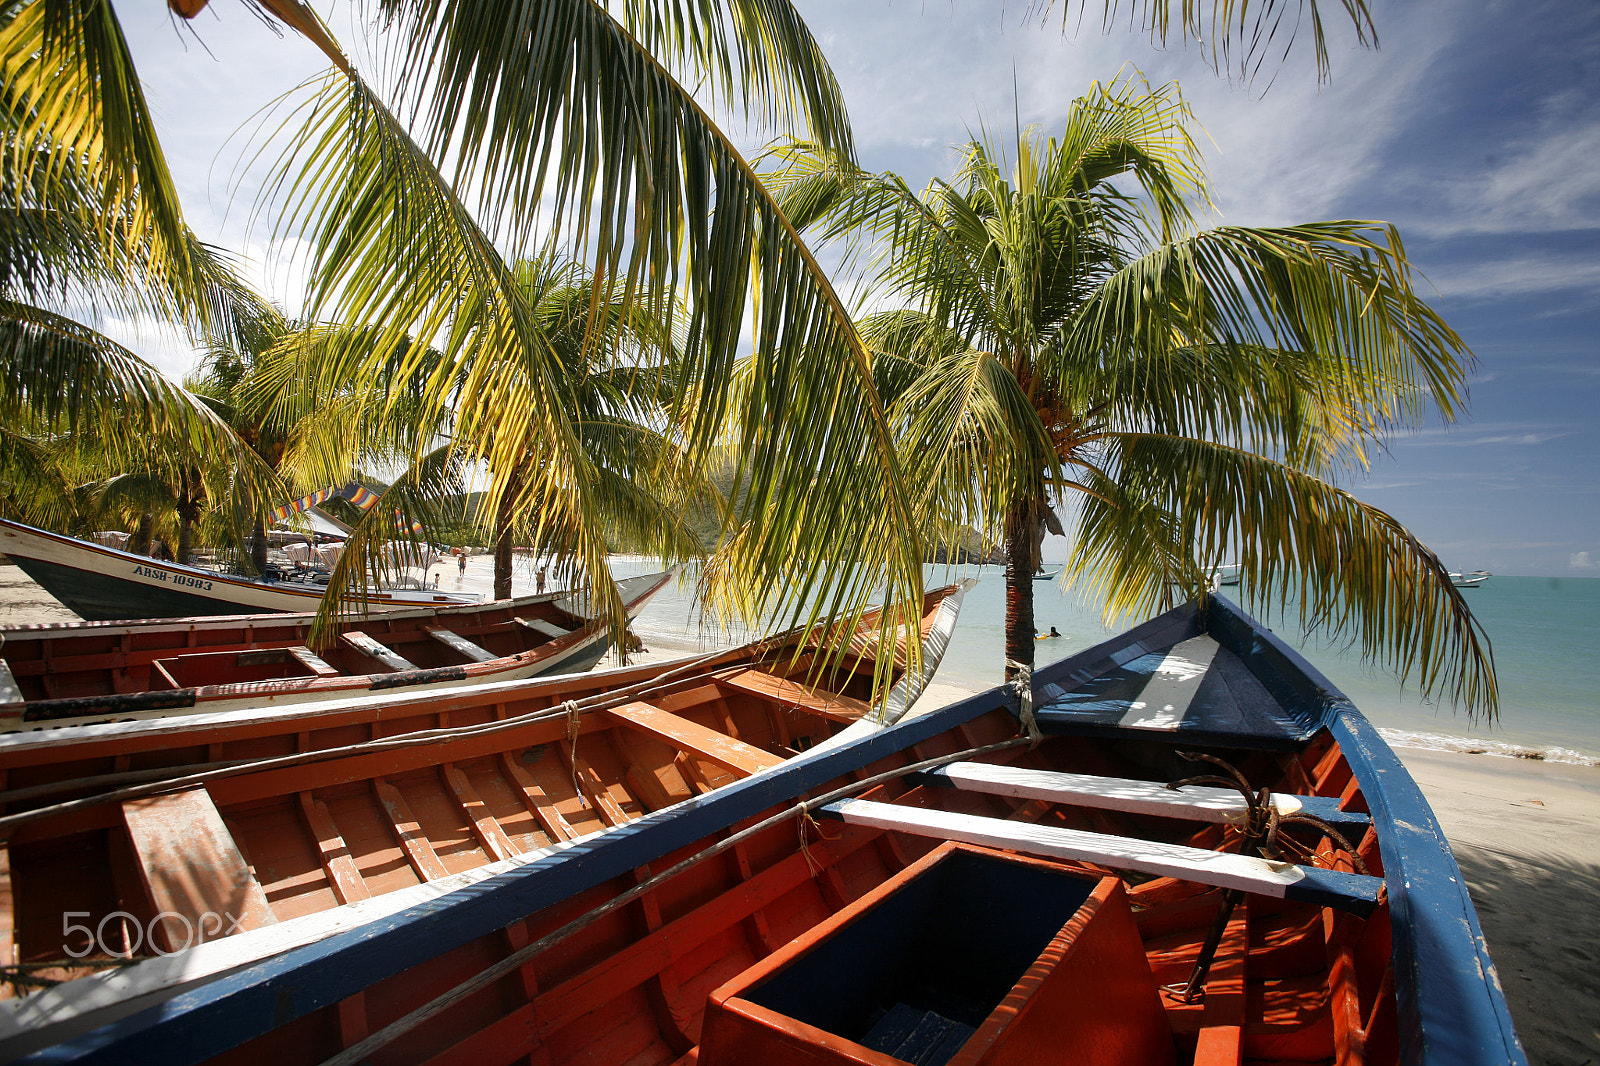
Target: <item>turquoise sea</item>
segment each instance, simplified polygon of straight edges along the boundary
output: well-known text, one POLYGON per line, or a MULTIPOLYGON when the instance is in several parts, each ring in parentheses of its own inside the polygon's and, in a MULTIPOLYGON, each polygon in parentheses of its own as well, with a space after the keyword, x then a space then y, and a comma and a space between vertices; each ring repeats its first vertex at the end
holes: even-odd
MULTIPOLYGON (((1358 654, 1319 638, 1306 639, 1295 624, 1280 622, 1273 627, 1339 686, 1395 745, 1466 750, 1600 766, 1600 579, 1494 577, 1481 587, 1463 591, 1491 637, 1501 696, 1499 721, 1475 725, 1455 706, 1421 700, 1413 684, 1403 691, 1393 673, 1362 663, 1358 654)), ((996 566, 929 570, 930 584, 969 575, 980 580, 965 601, 961 616, 938 679, 983 689, 1001 682, 1003 645, 1003 571, 996 566)), ((1035 621, 1042 630, 1054 625, 1064 636, 1037 642, 1037 661, 1041 666, 1093 645, 1116 630, 1102 625, 1099 606, 1083 602, 1051 581, 1036 581, 1035 621)), ((729 633, 703 623, 693 605, 692 589, 671 588, 650 605, 635 627, 646 645, 696 650, 748 638, 748 632, 729 633)), ((645 561, 616 563, 619 575, 654 568, 645 561)))

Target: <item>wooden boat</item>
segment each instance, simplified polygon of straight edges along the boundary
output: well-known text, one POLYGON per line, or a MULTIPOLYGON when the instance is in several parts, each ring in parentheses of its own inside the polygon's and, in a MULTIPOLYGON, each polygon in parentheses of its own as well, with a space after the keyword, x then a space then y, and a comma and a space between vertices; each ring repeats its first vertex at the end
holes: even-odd
POLYGON ((1473 588, 1481 586, 1492 576, 1491 572, 1484 570, 1480 570, 1467 573, 1450 572, 1449 577, 1453 586, 1460 588, 1473 588))
MULTIPOLYGON (((258 580, 155 559, 0 519, 0 552, 16 563, 28 576, 71 610, 90 621, 279 612, 315 612, 325 591, 321 584, 258 580)), ((367 611, 376 612, 417 607, 479 602, 478 595, 430 590, 380 589, 367 593, 367 611)))
POLYGON ((1241 565, 1236 563, 1226 563, 1212 569, 1208 572, 1209 585, 1214 588, 1218 587, 1235 586, 1240 584, 1242 569, 1241 565))
POLYGON ((881 718, 867 714, 877 650, 875 616, 869 615, 842 655, 825 657, 794 633, 696 659, 608 672, 55 730, 0 737, 2 868, 4 975, 30 997, 0 1001, 0 1060, 62 1037, 58 1034, 200 981, 523 867, 545 853, 582 850, 593 835, 771 769, 797 753, 874 729, 906 712, 932 673, 952 629, 968 582, 930 594, 921 618, 924 671, 907 672, 905 648, 886 658, 895 670, 881 718), (150 962, 116 967, 129 954, 150 962), (86 802, 112 789, 111 802, 86 802))
POLYGON ((1191 605, 1033 675, 1037 745, 1019 729, 1015 696, 999 688, 655 813, 473 887, 242 970, 48 1050, 48 1062, 500 1063, 761 1064, 1262 1063, 1479 1064, 1524 1062, 1462 878, 1429 808, 1404 768, 1357 710, 1297 654, 1220 599, 1201 612, 1191 605))
MULTIPOLYGON (((124 622, 54 623, 0 629, 0 730, 25 730, 248 707, 257 708, 358 695, 366 691, 459 685, 587 670, 611 647, 605 626, 584 613, 578 598, 563 592, 488 603, 391 611, 339 623, 337 641, 314 654, 306 644, 314 615, 271 614, 124 622)), ((660 572, 617 582, 631 619, 671 580, 672 572, 660 572)))

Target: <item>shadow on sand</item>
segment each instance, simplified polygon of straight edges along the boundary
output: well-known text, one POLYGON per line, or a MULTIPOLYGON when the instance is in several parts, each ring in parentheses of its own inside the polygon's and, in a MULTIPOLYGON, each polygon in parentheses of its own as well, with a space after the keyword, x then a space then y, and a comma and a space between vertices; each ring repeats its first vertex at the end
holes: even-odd
POLYGON ((1455 854, 1469 887, 1520 1038, 1533 1066, 1600 1066, 1600 862, 1578 862, 1566 857, 1531 852, 1520 856, 1471 844, 1457 844, 1455 854))

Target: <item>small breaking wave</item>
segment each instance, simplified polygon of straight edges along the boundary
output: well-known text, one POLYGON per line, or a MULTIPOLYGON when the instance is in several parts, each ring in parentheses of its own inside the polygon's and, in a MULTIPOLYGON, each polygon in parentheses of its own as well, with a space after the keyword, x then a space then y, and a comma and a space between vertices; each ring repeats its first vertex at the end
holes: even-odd
POLYGON ((1380 728, 1379 732, 1389 744, 1396 747, 1523 759, 1586 766, 1600 766, 1600 756, 1578 750, 1556 746, 1537 747, 1496 740, 1481 739, 1448 734, 1385 728, 1380 728))

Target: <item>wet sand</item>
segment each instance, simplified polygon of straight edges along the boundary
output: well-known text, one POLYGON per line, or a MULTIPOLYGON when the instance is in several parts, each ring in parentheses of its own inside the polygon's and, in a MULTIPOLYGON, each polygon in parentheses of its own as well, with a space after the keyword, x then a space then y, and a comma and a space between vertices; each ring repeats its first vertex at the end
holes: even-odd
MULTIPOLYGON (((1600 769, 1495 757, 1403 749, 1399 752, 1430 802, 1452 846, 1470 890, 1521 1039, 1533 1066, 1600 1066, 1600 769)), ((75 616, 32 582, 14 564, 0 564, 0 626, 76 620, 75 616)), ((971 695, 969 687, 934 681, 916 708, 922 712, 971 695)), ((660 643, 629 658, 632 663, 663 661, 702 650, 691 644, 675 647, 660 643)), ((447 587, 456 576, 443 569, 441 584, 447 587)))

